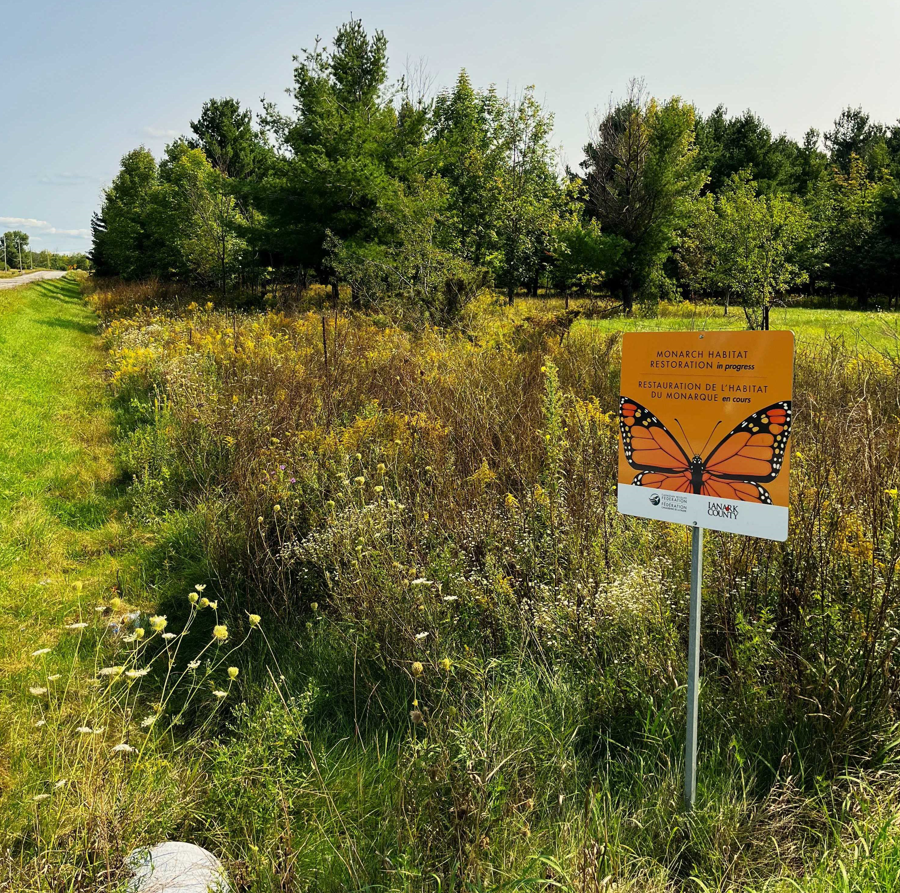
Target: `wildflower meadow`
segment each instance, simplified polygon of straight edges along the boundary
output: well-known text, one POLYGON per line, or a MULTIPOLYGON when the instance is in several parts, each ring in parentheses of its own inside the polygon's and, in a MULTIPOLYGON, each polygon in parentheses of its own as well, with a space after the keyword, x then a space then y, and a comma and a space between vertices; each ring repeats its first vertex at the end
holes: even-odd
MULTIPOLYGON (((121 890, 127 880, 122 861, 136 847, 174 838, 200 843, 221 857, 238 891, 334 890, 821 891, 894 889, 900 863, 896 648, 900 546, 900 383, 895 320, 882 316, 879 339, 843 337, 816 328, 815 313, 798 307, 790 534, 786 544, 710 532, 706 537, 698 801, 692 813, 682 807, 689 533, 683 527, 623 517, 615 504, 619 338, 614 326, 592 317, 590 301, 521 300, 514 307, 487 291, 466 311, 465 324, 448 329, 335 310, 323 289, 293 307, 242 309, 146 286, 84 281, 84 299, 101 317, 96 379, 108 402, 114 532, 101 548, 116 564, 95 566, 88 541, 68 553, 55 624, 34 625, 3 691, 0 884, 11 890, 121 890)), ((686 310, 663 307, 646 327, 692 326, 686 310)))

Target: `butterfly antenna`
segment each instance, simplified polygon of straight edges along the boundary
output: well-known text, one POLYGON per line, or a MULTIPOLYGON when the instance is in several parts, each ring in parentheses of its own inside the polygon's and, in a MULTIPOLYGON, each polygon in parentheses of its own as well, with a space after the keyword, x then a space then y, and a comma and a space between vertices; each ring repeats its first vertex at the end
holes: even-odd
POLYGON ((702 449, 700 454, 704 453, 716 429, 721 423, 721 421, 718 421, 712 430, 707 440, 702 449))
POLYGON ((675 420, 681 430, 682 434, 684 438, 687 443, 692 455, 698 455, 694 451, 683 427, 677 417, 675 420))

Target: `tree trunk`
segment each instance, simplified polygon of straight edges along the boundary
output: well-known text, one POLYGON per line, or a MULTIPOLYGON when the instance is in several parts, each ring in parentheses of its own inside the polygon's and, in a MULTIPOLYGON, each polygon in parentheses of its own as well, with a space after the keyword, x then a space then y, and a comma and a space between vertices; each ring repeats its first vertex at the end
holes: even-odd
POLYGON ((622 291, 623 314, 630 316, 633 312, 634 296, 633 282, 629 279, 625 281, 622 291))
POLYGON ((337 307, 339 303, 339 284, 337 280, 333 278, 331 281, 332 299, 335 307, 337 307))
POLYGON ((530 286, 529 293, 531 297, 536 298, 538 297, 539 283, 539 271, 534 273, 534 275, 531 281, 530 286))
POLYGON ((509 306, 513 306, 515 298, 515 287, 511 284, 507 289, 507 298, 509 306))

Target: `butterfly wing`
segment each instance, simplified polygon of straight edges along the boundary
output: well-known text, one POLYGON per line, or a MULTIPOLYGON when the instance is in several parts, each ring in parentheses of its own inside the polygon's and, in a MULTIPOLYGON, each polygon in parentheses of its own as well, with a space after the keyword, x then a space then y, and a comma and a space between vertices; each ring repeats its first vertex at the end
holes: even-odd
POLYGON ((692 480, 690 471, 684 472, 664 472, 644 471, 635 476, 632 482, 633 485, 682 493, 691 493, 692 480))
MULTIPOLYGON (((690 461, 682 448, 660 420, 638 402, 629 398, 620 397, 619 423, 625 456, 629 464, 639 471, 681 475, 689 471, 690 461)), ((639 483, 636 477, 635 482, 647 487, 649 483, 639 483)))
POLYGON ((731 501, 751 502, 768 505, 773 504, 770 495, 766 489, 754 481, 733 481, 725 480, 705 473, 701 487, 701 495, 722 500, 731 501))
POLYGON ((766 407, 752 414, 731 431, 712 451, 704 463, 704 486, 714 481, 720 486, 728 482, 738 482, 750 485, 772 482, 781 470, 791 429, 792 415, 791 401, 782 401, 766 407))

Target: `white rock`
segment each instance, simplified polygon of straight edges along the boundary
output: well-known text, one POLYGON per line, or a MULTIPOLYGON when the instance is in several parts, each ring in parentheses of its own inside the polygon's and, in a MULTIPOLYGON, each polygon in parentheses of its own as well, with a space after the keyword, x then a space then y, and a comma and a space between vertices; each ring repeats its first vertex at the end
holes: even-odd
POLYGON ((201 847, 185 842, 167 841, 150 848, 135 849, 126 860, 126 865, 134 875, 128 886, 128 893, 231 893, 226 874, 219 860, 211 853, 201 847))

